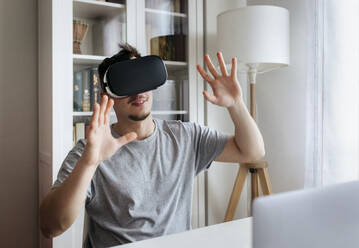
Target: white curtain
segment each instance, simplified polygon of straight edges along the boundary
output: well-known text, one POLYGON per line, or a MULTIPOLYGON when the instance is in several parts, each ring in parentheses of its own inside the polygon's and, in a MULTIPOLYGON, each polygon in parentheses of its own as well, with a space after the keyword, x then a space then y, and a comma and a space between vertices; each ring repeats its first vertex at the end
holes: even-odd
POLYGON ((359 43, 358 35, 359 29, 359 0, 314 0, 307 1, 308 55, 307 99, 306 106, 307 110, 306 143, 306 164, 305 187, 314 187, 358 179, 359 175, 358 143, 359 137, 358 129, 359 103, 358 71, 359 43))

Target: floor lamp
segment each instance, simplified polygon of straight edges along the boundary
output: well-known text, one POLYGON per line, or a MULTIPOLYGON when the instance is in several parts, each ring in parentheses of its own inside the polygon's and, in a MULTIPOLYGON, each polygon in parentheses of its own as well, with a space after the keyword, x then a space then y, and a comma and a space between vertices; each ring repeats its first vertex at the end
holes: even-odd
MULTIPOLYGON (((250 112, 253 119, 256 120, 256 110, 255 91, 256 75, 289 65, 289 12, 286 8, 266 5, 254 5, 226 11, 217 15, 217 38, 218 50, 222 52, 227 65, 231 65, 231 57, 237 57, 239 73, 246 73, 250 87, 250 112)), ((237 176, 226 212, 225 221, 233 220, 234 216, 247 175, 251 173, 251 187, 252 201, 259 196, 259 181, 261 184, 263 194, 271 194, 272 192, 266 161, 261 160, 241 164, 237 176)))

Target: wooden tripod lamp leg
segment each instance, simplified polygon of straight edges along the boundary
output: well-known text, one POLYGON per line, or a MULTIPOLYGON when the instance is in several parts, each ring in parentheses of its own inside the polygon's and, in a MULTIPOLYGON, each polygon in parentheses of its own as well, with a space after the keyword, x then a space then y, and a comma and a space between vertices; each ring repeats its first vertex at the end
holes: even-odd
POLYGON ((251 178, 251 189, 252 201, 257 197, 259 196, 259 183, 257 169, 250 168, 251 178))
POLYGON ((272 194, 272 186, 269 177, 268 168, 260 168, 262 169, 258 169, 258 173, 262 188, 263 193, 264 195, 268 195, 272 194))
POLYGON ((253 168, 249 168, 249 171, 251 175, 251 194, 250 211, 250 215, 252 215, 252 210, 253 202, 255 198, 259 197, 259 177, 257 169, 253 168))
POLYGON ((233 188, 228 207, 227 208, 224 221, 229 221, 233 220, 238 203, 240 198, 241 192, 242 192, 246 177, 248 173, 248 167, 244 166, 241 165, 239 169, 235 183, 233 188))

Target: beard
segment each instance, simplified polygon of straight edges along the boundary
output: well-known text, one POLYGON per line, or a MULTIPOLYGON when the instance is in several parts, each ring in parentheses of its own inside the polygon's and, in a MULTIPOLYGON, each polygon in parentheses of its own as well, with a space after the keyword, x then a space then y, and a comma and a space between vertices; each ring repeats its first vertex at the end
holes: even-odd
POLYGON ((139 116, 135 115, 129 115, 128 118, 134 121, 142 121, 146 119, 150 114, 150 112, 148 113, 140 116, 138 115, 139 116))

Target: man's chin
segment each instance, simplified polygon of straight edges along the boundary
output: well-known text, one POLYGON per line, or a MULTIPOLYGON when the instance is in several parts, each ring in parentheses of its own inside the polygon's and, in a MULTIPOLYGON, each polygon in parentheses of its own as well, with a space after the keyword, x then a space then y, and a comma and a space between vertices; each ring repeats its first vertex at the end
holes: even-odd
POLYGON ((140 115, 129 115, 128 118, 134 121, 141 121, 145 120, 149 116, 151 112, 148 112, 148 113, 140 115))

